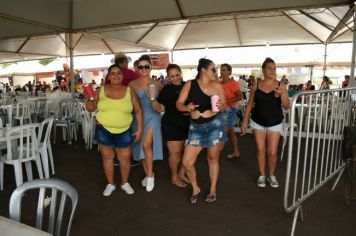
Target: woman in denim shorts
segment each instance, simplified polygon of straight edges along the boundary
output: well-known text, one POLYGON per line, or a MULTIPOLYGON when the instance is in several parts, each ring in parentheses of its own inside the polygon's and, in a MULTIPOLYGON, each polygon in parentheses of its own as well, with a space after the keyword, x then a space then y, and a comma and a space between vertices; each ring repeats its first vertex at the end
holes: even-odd
POLYGON ((275 171, 277 163, 277 152, 280 136, 283 135, 283 127, 282 123, 283 117, 282 106, 286 109, 288 109, 290 104, 286 87, 287 85, 276 80, 276 66, 274 62, 271 58, 266 58, 262 65, 262 70, 264 79, 255 83, 251 89, 251 93, 249 99, 241 126, 242 133, 246 133, 250 111, 252 113, 250 125, 253 130, 257 147, 257 156, 259 175, 257 182, 258 187, 266 187, 266 179, 272 188, 278 188, 279 184, 275 175, 275 171), (268 171, 269 175, 267 179, 265 172, 266 166, 266 152, 267 150, 268 162, 268 171))
POLYGON ((191 183, 193 190, 190 200, 191 204, 196 204, 200 193, 200 188, 197 183, 195 167, 194 166, 198 155, 203 148, 207 148, 207 157, 209 166, 210 182, 210 189, 205 199, 206 202, 212 202, 216 201, 216 187, 219 170, 219 162, 220 147, 219 143, 226 141, 226 137, 220 113, 212 111, 211 96, 217 94, 220 98, 219 104, 212 104, 218 106, 220 111, 224 111, 226 108, 225 96, 223 88, 217 79, 216 71, 214 63, 208 59, 199 59, 198 72, 196 79, 186 82, 182 89, 176 104, 178 110, 182 112, 190 112, 191 117, 188 135, 183 156, 183 164, 186 169, 188 177, 191 183))
POLYGON ((97 90, 93 99, 89 99, 88 95, 86 95, 87 100, 86 107, 89 112, 97 110, 97 115, 96 138, 98 141, 103 164, 104 173, 108 183, 103 193, 104 196, 110 196, 112 192, 116 189, 116 185, 114 181, 114 167, 113 162, 115 154, 120 161, 121 189, 128 194, 133 194, 134 191, 128 181, 131 166, 130 161, 132 150, 132 143, 140 140, 142 133, 142 109, 138 98, 135 92, 128 87, 122 85, 123 75, 120 67, 116 65, 111 65, 108 70, 109 83, 97 90), (136 133, 132 134, 130 128, 133 118, 132 113, 134 113, 138 123, 138 127, 136 133), (133 141, 132 135, 135 138, 133 141))

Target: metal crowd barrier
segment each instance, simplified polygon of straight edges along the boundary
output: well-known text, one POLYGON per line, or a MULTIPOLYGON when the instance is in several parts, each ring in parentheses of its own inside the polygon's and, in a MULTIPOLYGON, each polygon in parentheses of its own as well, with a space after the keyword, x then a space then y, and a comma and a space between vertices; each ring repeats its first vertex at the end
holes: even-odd
POLYGON ((289 134, 287 169, 283 205, 287 213, 294 211, 294 214, 291 235, 294 235, 298 214, 303 221, 302 203, 334 177, 338 175, 332 188, 335 188, 345 168, 345 163, 342 157, 342 148, 344 127, 349 125, 351 119, 352 101, 351 94, 356 93, 356 87, 352 88, 301 92, 295 95, 292 100, 291 104, 290 127, 298 126, 299 130, 290 129, 289 134))

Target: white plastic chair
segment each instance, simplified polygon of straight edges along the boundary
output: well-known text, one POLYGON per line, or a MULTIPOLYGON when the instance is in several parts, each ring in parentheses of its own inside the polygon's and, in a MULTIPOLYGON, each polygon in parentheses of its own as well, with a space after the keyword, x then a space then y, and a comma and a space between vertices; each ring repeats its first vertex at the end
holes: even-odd
POLYGON ((50 160, 51 169, 53 174, 55 173, 54 166, 53 155, 50 141, 50 137, 52 129, 54 118, 52 117, 49 118, 40 123, 39 131, 37 137, 38 142, 39 146, 39 151, 43 165, 44 172, 45 178, 49 178, 49 163, 48 163, 50 160))
POLYGON ((3 190, 3 182, 4 164, 9 164, 14 166, 15 177, 17 187, 23 183, 22 163, 25 163, 26 171, 28 180, 33 180, 31 162, 33 159, 36 163, 37 169, 39 174, 39 178, 43 179, 43 174, 41 160, 39 154, 38 147, 38 143, 36 135, 35 130, 39 126, 34 124, 30 124, 28 125, 20 126, 6 130, 7 153, 0 158, 0 189, 3 190), (15 143, 17 145, 12 145, 15 143))
POLYGON ((32 123, 31 116, 30 107, 28 103, 23 101, 19 102, 18 102, 16 106, 16 114, 14 117, 15 122, 16 120, 20 120, 19 121, 20 126, 22 126, 26 120, 30 122, 27 123, 32 123))
MULTIPOLYGON (((43 180, 36 180, 27 182, 15 189, 10 198, 9 210, 10 218, 18 222, 21 222, 21 204, 24 198, 26 200, 30 200, 25 193, 29 190, 39 190, 37 206, 36 223, 35 227, 41 230, 45 230, 44 222, 48 222, 48 226, 46 231, 56 236, 62 235, 61 234, 61 228, 64 228, 64 223, 66 223, 66 234, 62 234, 69 236, 71 231, 71 227, 74 215, 78 202, 78 193, 75 188, 65 181, 57 179, 45 179, 43 180), (66 203, 67 197, 71 200, 71 207, 66 203), (44 209, 49 205, 49 210, 44 209), (68 214, 64 213, 68 212, 68 214)), ((33 205, 35 202, 26 202, 26 205, 33 205)))
POLYGON ((59 104, 59 110, 60 110, 58 118, 55 119, 54 124, 54 144, 56 141, 56 131, 57 127, 62 127, 63 131, 63 139, 64 141, 67 137, 68 139, 68 144, 71 144, 72 138, 73 137, 74 137, 76 142, 77 141, 76 124, 75 119, 76 105, 76 101, 72 100, 61 100, 59 104))

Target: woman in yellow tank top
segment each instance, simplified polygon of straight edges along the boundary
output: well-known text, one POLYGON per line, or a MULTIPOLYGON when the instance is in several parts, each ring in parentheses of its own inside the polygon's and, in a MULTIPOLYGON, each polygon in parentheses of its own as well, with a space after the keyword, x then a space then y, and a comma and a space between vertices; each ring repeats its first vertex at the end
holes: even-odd
POLYGON ((102 156, 104 173, 108 183, 103 193, 104 196, 109 196, 116 188, 114 180, 114 168, 113 161, 116 153, 120 163, 121 189, 128 194, 133 194, 134 191, 128 181, 131 166, 130 161, 133 141, 138 142, 142 135, 142 109, 136 93, 128 87, 122 85, 123 75, 121 69, 116 65, 111 65, 108 70, 109 79, 110 83, 102 87, 96 91, 94 100, 87 100, 86 107, 89 112, 98 110, 96 117, 97 118, 96 135, 99 145, 100 152, 102 156), (134 112, 138 127, 136 132, 132 134, 130 128, 133 119, 132 112, 134 112))

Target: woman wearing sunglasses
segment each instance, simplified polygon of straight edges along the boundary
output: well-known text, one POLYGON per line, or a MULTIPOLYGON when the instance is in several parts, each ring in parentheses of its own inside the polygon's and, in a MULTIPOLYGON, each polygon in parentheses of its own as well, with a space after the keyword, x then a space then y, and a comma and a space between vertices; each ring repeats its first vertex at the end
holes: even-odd
MULTIPOLYGON (((140 78, 131 82, 129 85, 133 90, 135 90, 139 98, 143 111, 143 135, 141 141, 134 145, 133 154, 133 159, 137 161, 142 161, 145 174, 145 178, 141 182, 142 186, 145 187, 147 192, 153 191, 154 185, 153 160, 162 160, 163 158, 161 130, 161 114, 155 110, 160 109, 160 105, 154 99, 150 100, 149 86, 156 88, 157 92, 161 89, 159 82, 152 79, 150 75, 152 67, 149 55, 142 55, 138 60, 138 65, 137 67, 140 73, 140 78)), ((133 126, 134 131, 136 126, 134 121, 133 126)))
POLYGON ((171 183, 176 186, 182 188, 187 186, 186 182, 190 182, 185 176, 185 170, 181 164, 182 156, 184 148, 184 142, 188 136, 189 120, 189 113, 183 113, 177 110, 176 106, 176 102, 183 85, 182 72, 180 67, 175 64, 169 64, 166 70, 168 77, 169 84, 165 85, 162 89, 157 99, 160 104, 162 104, 160 112, 165 112, 162 118, 162 134, 165 141, 166 141, 169 152, 169 164, 171 171, 171 183))
POLYGON ((210 184, 210 189, 205 199, 206 202, 216 202, 216 187, 219 170, 219 159, 220 147, 219 143, 226 141, 226 135, 224 132, 224 128, 221 115, 217 112, 213 112, 212 109, 211 98, 212 95, 218 95, 220 99, 218 103, 219 111, 225 111, 226 107, 225 96, 223 88, 217 78, 215 66, 211 60, 203 58, 199 60, 198 69, 198 73, 196 79, 186 82, 183 87, 176 103, 177 109, 182 112, 190 112, 190 123, 187 141, 183 156, 183 163, 192 186, 192 194, 190 198, 191 204, 196 204, 201 190, 197 183, 195 167, 194 166, 198 155, 203 148, 207 148, 207 157, 209 166, 210 184))
POLYGON ((108 70, 108 84, 99 88, 96 92, 93 100, 88 99, 88 96, 86 95, 87 100, 86 107, 89 112, 98 110, 96 117, 97 121, 96 130, 96 139, 98 140, 100 152, 102 157, 104 172, 108 183, 103 193, 104 196, 109 196, 116 188, 114 181, 114 168, 113 161, 116 154, 120 162, 121 185, 121 189, 128 194, 133 194, 134 191, 128 181, 131 166, 130 161, 133 141, 138 142, 142 134, 142 110, 137 96, 135 92, 122 84, 123 76, 121 69, 118 65, 111 65, 108 70), (130 128, 133 119, 132 112, 134 112, 138 127, 137 131, 132 134, 130 128))

